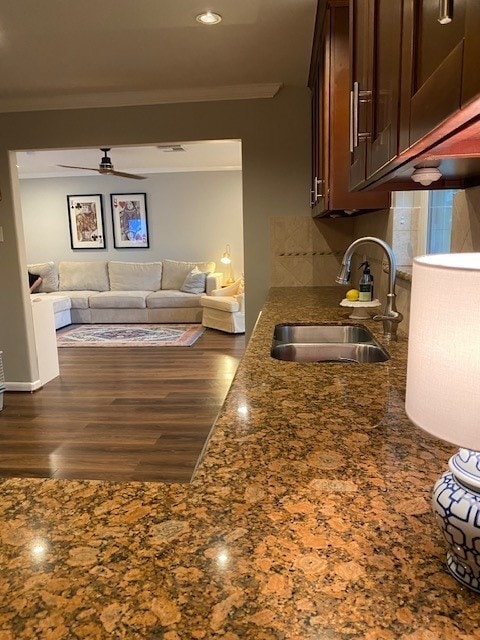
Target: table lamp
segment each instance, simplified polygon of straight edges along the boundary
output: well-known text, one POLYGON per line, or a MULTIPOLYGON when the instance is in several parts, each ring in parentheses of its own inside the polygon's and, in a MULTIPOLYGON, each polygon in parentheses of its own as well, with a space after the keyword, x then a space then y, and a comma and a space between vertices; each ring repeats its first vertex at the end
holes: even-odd
POLYGON ((231 257, 231 253, 230 244, 226 244, 226 249, 220 261, 223 264, 229 266, 228 272, 229 274, 224 284, 232 284, 234 281, 232 268, 231 261, 232 263, 231 257))
POLYGON ((480 593, 480 262, 480 253, 441 254, 418 257, 413 262, 406 392, 406 414, 415 425, 438 438, 459 446, 459 451, 449 460, 449 470, 435 483, 432 499, 434 513, 448 547, 447 566, 452 575, 463 585, 480 593))

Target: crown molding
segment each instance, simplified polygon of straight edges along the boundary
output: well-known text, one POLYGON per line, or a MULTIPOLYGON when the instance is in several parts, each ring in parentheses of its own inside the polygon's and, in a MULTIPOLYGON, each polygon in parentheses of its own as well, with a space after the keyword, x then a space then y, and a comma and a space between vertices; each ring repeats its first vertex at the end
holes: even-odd
POLYGON ((255 84, 197 88, 145 91, 119 92, 72 95, 54 95, 46 97, 34 97, 18 99, 0 99, 0 113, 51 110, 58 110, 92 108, 136 106, 176 103, 272 98, 276 95, 282 86, 281 82, 280 83, 255 84))

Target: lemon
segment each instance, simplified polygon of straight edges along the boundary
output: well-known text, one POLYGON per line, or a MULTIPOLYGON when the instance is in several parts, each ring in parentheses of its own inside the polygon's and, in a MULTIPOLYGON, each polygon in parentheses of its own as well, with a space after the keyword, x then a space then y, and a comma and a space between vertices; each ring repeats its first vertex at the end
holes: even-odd
POLYGON ((355 289, 350 289, 346 294, 346 299, 350 301, 357 301, 359 297, 359 291, 355 289))

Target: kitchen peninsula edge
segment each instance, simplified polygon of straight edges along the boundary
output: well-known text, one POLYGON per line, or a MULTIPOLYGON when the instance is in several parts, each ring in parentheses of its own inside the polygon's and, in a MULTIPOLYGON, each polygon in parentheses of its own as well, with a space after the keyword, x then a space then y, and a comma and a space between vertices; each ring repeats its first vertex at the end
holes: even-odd
POLYGON ((280 322, 359 322, 367 325, 382 345, 381 322, 348 320, 349 310, 338 305, 345 287, 276 288, 271 290, 191 484, 124 483, 43 479, 4 479, 0 484, 0 578, 0 640, 47 639, 248 640, 399 640, 480 640, 480 597, 461 587, 445 570, 445 548, 430 509, 430 490, 455 449, 414 428, 404 413, 407 338, 385 345, 392 358, 388 362, 364 365, 327 363, 305 364, 277 361, 269 356, 273 327, 280 322))

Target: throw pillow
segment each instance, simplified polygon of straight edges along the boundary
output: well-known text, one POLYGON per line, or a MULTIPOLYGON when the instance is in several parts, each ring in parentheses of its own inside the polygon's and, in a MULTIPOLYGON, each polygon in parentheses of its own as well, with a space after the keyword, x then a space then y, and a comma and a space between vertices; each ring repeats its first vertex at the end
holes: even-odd
POLYGON ((215 271, 215 262, 183 262, 164 259, 162 262, 162 281, 161 288, 164 290, 170 289, 179 290, 183 283, 186 277, 195 266, 201 271, 211 273, 215 271))
POLYGON ((28 264, 27 267, 29 272, 35 275, 42 277, 42 282, 39 288, 34 293, 38 293, 42 292, 46 293, 58 291, 58 273, 53 261, 44 263, 28 264))
POLYGON ((237 294, 243 294, 245 290, 244 283, 244 279, 243 274, 239 279, 239 283, 238 287, 237 294))
POLYGON ((206 285, 206 281, 207 273, 201 272, 196 266, 186 277, 181 287, 180 286, 180 291, 188 293, 199 294, 205 292, 206 285))

